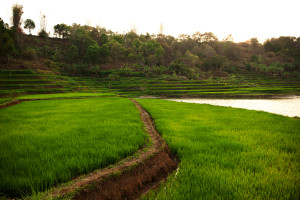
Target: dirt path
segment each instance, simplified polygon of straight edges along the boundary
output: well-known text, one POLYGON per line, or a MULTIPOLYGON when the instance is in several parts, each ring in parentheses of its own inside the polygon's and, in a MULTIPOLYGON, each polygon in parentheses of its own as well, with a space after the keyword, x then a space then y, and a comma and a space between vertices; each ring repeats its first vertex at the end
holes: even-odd
POLYGON ((150 136, 152 143, 151 147, 145 147, 141 149, 133 156, 123 159, 112 167, 108 167, 91 173, 83 177, 73 180, 72 183, 67 186, 58 188, 51 192, 52 196, 72 196, 73 199, 132 199, 136 199, 140 197, 140 195, 146 192, 167 178, 169 174, 173 172, 177 167, 178 162, 175 156, 171 152, 165 142, 160 136, 153 126, 153 122, 147 112, 134 100, 132 100, 141 114, 141 118, 147 131, 150 136))

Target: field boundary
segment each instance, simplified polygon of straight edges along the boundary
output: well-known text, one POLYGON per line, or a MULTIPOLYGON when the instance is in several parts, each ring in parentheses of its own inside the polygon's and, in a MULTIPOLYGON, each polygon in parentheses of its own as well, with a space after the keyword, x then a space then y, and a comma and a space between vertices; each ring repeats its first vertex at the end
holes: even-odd
POLYGON ((13 100, 6 102, 2 104, 0 104, 0 109, 1 109, 15 105, 20 103, 20 101, 16 99, 13 99, 13 100))
POLYGON ((64 97, 48 98, 44 98, 28 99, 14 99, 10 101, 6 102, 2 104, 0 104, 0 109, 1 109, 15 105, 20 103, 24 101, 30 101, 47 100, 55 100, 72 99, 79 99, 96 98, 113 97, 117 97, 115 96, 89 96, 85 97, 64 97))
POLYGON ((152 119, 146 111, 136 101, 131 99, 140 113, 141 118, 145 131, 150 135, 150 144, 146 145, 132 156, 123 159, 115 164, 79 177, 69 182, 52 189, 42 195, 44 199, 60 198, 81 199, 134 199, 138 198, 143 194, 160 184, 160 182, 166 180, 169 175, 175 170, 177 169, 178 161, 176 157, 172 153, 165 142, 160 136, 154 127, 152 119))

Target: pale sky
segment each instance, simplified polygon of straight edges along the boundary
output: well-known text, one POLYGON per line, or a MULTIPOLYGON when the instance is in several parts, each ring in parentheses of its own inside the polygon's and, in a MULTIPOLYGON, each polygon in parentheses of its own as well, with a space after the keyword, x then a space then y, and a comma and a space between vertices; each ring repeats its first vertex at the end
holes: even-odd
POLYGON ((212 32, 221 40, 229 34, 232 34, 235 42, 245 41, 253 37, 257 37, 262 42, 268 38, 283 36, 291 36, 300 37, 300 31, 299 23, 300 17, 300 0, 86 0, 82 1, 72 0, 0 0, 0 17, 7 23, 11 25, 12 5, 16 3, 23 5, 23 9, 24 13, 22 17, 24 21, 29 18, 35 22, 36 28, 33 32, 34 35, 40 28, 40 12, 44 13, 47 17, 47 31, 53 33, 53 26, 59 23, 64 23, 71 26, 73 23, 104 27, 115 32, 123 33, 128 31, 135 26, 139 34, 148 32, 151 34, 157 34, 162 23, 164 28, 164 34, 168 35, 172 35, 176 37, 180 34, 192 34, 198 31, 201 33, 208 32, 212 32))

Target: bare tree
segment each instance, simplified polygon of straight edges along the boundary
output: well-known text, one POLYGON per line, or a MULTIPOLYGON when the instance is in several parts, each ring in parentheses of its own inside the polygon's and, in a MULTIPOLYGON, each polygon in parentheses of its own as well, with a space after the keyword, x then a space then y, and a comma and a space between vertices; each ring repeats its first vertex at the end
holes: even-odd
POLYGON ((159 33, 159 35, 163 35, 163 32, 164 28, 163 23, 161 23, 159 33))
POLYGON ((47 20, 46 15, 41 12, 40 13, 40 31, 45 31, 46 33, 47 20))
POLYGON ((46 15, 41 12, 40 13, 40 32, 38 33, 39 37, 44 38, 48 37, 49 36, 47 32, 46 33, 47 20, 46 15))

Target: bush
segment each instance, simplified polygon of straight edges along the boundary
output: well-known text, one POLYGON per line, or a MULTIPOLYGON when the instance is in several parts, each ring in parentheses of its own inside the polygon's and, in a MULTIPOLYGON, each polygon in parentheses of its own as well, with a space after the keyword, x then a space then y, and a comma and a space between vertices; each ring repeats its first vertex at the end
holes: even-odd
POLYGON ((251 71, 252 67, 252 64, 250 63, 246 63, 245 65, 247 70, 250 71, 251 71))
POLYGON ((152 69, 152 73, 156 75, 160 75, 164 74, 168 72, 168 68, 167 68, 164 66, 153 66, 152 69))
POLYGON ((120 79, 120 76, 119 75, 115 73, 111 73, 108 77, 108 79, 113 80, 111 81, 116 81, 120 79))
POLYGON ((204 64, 204 65, 207 70, 212 69, 218 70, 222 70, 222 68, 226 65, 228 61, 227 57, 219 55, 215 56, 214 56, 207 60, 204 64))
POLYGON ((273 52, 267 52, 266 55, 268 58, 274 58, 275 57, 275 53, 273 52))
POLYGON ((133 69, 126 67, 122 67, 118 70, 118 74, 121 76, 131 76, 133 72, 133 69))
POLYGON ((282 66, 279 62, 274 62, 276 63, 273 63, 266 68, 266 72, 267 74, 275 76, 282 75, 282 74, 284 70, 282 66))
POLYGON ((23 56, 24 58, 32 61, 32 60, 36 60, 37 58, 37 51, 36 53, 35 49, 29 47, 25 49, 23 53, 23 56))
POLYGON ((45 38, 49 37, 48 33, 44 30, 41 30, 38 34, 39 37, 41 38, 45 38))
POLYGON ((56 63, 51 60, 48 59, 44 61, 44 63, 47 67, 51 69, 55 69, 58 70, 58 65, 57 67, 56 63))
POLYGON ((235 73, 239 72, 239 67, 234 65, 230 65, 230 66, 225 67, 223 71, 227 72, 228 73, 235 73))
POLYGON ((74 64, 66 65, 63 69, 64 72, 68 74, 75 75, 89 75, 91 72, 91 70, 87 64, 79 63, 81 64, 74 64))

